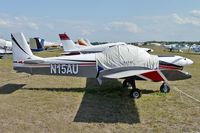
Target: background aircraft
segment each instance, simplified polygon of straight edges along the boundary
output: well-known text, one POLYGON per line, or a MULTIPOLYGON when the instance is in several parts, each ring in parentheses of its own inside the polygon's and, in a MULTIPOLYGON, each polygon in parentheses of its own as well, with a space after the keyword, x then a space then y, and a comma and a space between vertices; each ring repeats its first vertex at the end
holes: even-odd
MULTIPOLYGON (((84 46, 92 46, 92 45, 88 39, 86 39, 80 38, 82 39, 78 39, 77 44, 84 46)), ((148 52, 153 52, 154 50, 149 48, 145 48, 141 47, 142 49, 148 52)), ((106 44, 102 44, 100 45, 104 45, 106 44)))
POLYGON ((199 53, 200 51, 200 45, 193 44, 190 49, 194 51, 195 52, 199 53))
POLYGON ((36 38, 30 38, 29 40, 29 44, 32 51, 41 51, 45 50, 44 43, 44 39, 42 39, 38 37, 36 38))
POLYGON ((163 45, 164 48, 169 50, 170 52, 173 51, 183 52, 184 51, 189 50, 190 47, 186 44, 170 44, 168 45, 163 45))
POLYGON ((11 54, 12 52, 12 42, 11 41, 7 41, 3 39, 0 39, 0 54, 11 54))
MULTIPOLYGON (((65 56, 55 57, 43 58, 33 55, 27 42, 23 34, 21 33, 16 33, 11 35, 13 46, 13 69, 19 72, 24 72, 32 74, 49 75, 72 76, 92 78, 97 78, 100 84, 102 78, 120 79, 124 79, 123 87, 131 87, 132 89, 129 95, 134 98, 140 98, 141 94, 140 90, 136 88, 135 84, 135 80, 146 80, 156 82, 164 82, 160 87, 160 91, 166 93, 170 91, 170 86, 166 83, 167 81, 182 80, 191 78, 191 75, 182 71, 175 69, 174 70, 170 69, 163 68, 159 68, 160 63, 159 61, 159 57, 155 55, 151 55, 145 51, 138 47, 129 45, 120 45, 109 47, 100 53, 65 56)), ((174 63, 170 62, 172 64, 174 63)))
MULTIPOLYGON (((76 45, 69 37, 66 33, 62 34, 59 34, 59 36, 63 44, 63 48, 66 56, 68 54, 72 54, 89 53, 96 53, 101 52, 106 49, 106 48, 111 47, 118 45, 128 45, 124 42, 108 43, 100 45, 91 45, 91 44, 87 42, 89 41, 82 43, 81 41, 81 45, 79 44, 80 42, 77 43, 80 45, 76 45), (86 44, 86 45, 83 44, 87 43, 86 44)), ((148 52, 152 52, 154 50, 147 48, 140 48, 148 52)))
POLYGON ((50 42, 46 41, 43 39, 39 37, 34 37, 36 38, 30 38, 29 40, 29 44, 31 48, 32 51, 40 51, 47 50, 49 48, 55 48, 63 46, 62 45, 62 43, 58 42, 50 42))
POLYGON ((101 52, 105 49, 109 47, 111 47, 117 45, 125 45, 127 44, 123 42, 111 43, 106 44, 102 45, 98 45, 92 46, 94 45, 88 45, 87 43, 87 46, 83 45, 79 45, 78 43, 78 45, 73 42, 66 33, 62 34, 59 34, 60 40, 62 41, 63 47, 65 54, 76 54, 85 53, 83 54, 88 53, 96 53, 101 52))
POLYGON ((77 42, 78 45, 88 46, 92 46, 92 45, 88 39, 80 38, 82 39, 78 39, 77 42))

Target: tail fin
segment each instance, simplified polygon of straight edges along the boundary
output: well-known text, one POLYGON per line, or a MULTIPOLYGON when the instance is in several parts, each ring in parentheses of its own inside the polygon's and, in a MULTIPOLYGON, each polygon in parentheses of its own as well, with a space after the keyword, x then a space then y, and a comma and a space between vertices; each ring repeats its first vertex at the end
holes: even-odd
POLYGON ((32 51, 43 51, 45 49, 44 46, 44 39, 38 38, 40 37, 36 37, 34 38, 30 38, 29 45, 30 43, 30 47, 32 51))
POLYGON ((90 39, 84 39, 88 45, 88 46, 92 46, 92 45, 89 40, 90 39))
POLYGON ((60 40, 63 41, 63 43, 62 41, 64 51, 66 51, 76 48, 76 44, 70 39, 66 33, 62 34, 59 34, 60 40))
POLYGON ((80 45, 85 46, 91 46, 91 44, 89 40, 88 39, 80 38, 82 39, 78 39, 77 43, 80 45))
POLYGON ((12 43, 13 57, 13 61, 16 62, 23 61, 32 57, 33 55, 31 50, 23 34, 24 33, 13 33, 15 34, 11 34, 12 43))

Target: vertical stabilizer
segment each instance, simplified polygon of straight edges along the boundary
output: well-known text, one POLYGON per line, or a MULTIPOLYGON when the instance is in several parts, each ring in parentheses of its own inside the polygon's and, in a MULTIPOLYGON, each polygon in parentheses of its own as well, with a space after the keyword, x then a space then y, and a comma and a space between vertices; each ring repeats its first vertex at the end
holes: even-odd
POLYGON ((33 55, 31 50, 23 34, 24 33, 14 33, 12 34, 11 35, 12 42, 13 56, 13 61, 21 61, 31 58, 33 55))
POLYGON ((59 34, 60 39, 62 42, 64 51, 69 51, 67 50, 75 49, 76 48, 76 44, 70 39, 66 33, 62 34, 59 34))

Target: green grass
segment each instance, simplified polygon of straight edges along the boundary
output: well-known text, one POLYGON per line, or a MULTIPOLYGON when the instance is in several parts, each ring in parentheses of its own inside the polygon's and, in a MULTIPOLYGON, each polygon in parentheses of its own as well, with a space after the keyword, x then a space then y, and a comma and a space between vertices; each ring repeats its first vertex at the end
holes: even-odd
MULTIPOLYGON (((128 97, 129 93, 128 90, 123 90, 121 87, 121 81, 115 80, 106 80, 101 88, 98 86, 96 80, 92 79, 79 78, 54 76, 29 75, 24 73, 16 73, 12 69, 12 60, 11 56, 7 56, 2 60, 0 60, 0 132, 65 132, 84 132, 82 133, 93 132, 99 133, 106 132, 188 132, 200 132, 200 104, 181 94, 173 89, 175 87, 193 96, 200 100, 200 55, 188 53, 172 53, 165 51, 158 47, 151 47, 156 51, 152 54, 176 54, 190 58, 195 62, 194 64, 185 68, 184 70, 190 72, 193 76, 190 80, 170 82, 172 89, 169 94, 163 94, 158 91, 161 84, 159 83, 147 82, 140 81, 136 82, 137 88, 141 89, 143 94, 141 98, 137 100, 134 100, 128 97)), ((42 57, 57 56, 63 51, 59 50, 46 52, 34 53, 42 57)))

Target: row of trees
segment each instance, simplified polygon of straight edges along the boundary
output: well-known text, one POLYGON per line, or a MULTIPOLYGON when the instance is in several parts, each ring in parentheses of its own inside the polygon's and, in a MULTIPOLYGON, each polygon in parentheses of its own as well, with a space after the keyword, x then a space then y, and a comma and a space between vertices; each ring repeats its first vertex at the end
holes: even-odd
MULTIPOLYGON (((138 45, 138 43, 142 43, 143 45, 147 45, 151 43, 155 43, 166 44, 186 44, 191 45, 195 44, 200 45, 200 41, 148 41, 144 42, 130 42, 127 44, 138 45)), ((109 42, 93 42, 90 44, 97 45, 108 43, 109 42)))
POLYGON ((200 41, 148 41, 143 43, 145 44, 143 45, 150 43, 155 43, 168 44, 186 44, 191 45, 195 44, 200 45, 200 41))

